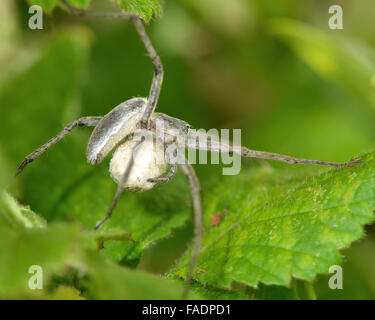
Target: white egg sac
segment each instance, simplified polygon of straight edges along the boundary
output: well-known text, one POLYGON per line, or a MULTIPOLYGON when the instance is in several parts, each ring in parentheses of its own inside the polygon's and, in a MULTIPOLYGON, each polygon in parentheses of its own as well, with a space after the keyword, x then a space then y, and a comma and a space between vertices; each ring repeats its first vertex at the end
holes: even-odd
MULTIPOLYGON (((133 166, 125 186, 125 188, 131 191, 143 191, 151 189, 156 184, 147 180, 158 178, 164 175, 168 168, 168 162, 164 154, 164 148, 159 144, 153 141, 153 139, 147 139, 139 145, 136 152, 133 166)), ((130 139, 119 146, 116 150, 110 162, 110 170, 111 176, 118 184, 121 179, 130 161, 134 147, 138 144, 139 140, 135 139, 130 139)))

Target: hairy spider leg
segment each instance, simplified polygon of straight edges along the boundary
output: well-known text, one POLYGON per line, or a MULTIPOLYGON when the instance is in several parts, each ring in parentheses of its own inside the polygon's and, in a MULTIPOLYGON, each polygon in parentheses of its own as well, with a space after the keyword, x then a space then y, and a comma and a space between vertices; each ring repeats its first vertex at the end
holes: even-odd
POLYGON ((189 132, 188 138, 186 141, 186 147, 194 149, 211 151, 218 152, 225 152, 231 154, 235 154, 244 157, 264 159, 285 162, 289 164, 302 164, 321 165, 328 166, 341 167, 352 166, 362 162, 362 159, 356 159, 346 162, 341 163, 307 159, 297 158, 286 155, 268 152, 253 150, 247 148, 242 146, 234 146, 227 142, 219 141, 212 136, 208 134, 201 132, 189 132), (207 143, 200 144, 199 141, 207 141, 207 143))
POLYGON ((73 122, 68 125, 57 135, 51 139, 39 148, 34 151, 25 158, 19 167, 17 171, 14 176, 14 178, 19 175, 28 164, 32 162, 45 152, 54 145, 70 133, 77 127, 82 126, 96 126, 103 117, 83 117, 73 122))
POLYGON ((189 289, 189 285, 193 275, 194 269, 196 265, 201 245, 203 232, 202 209, 201 203, 200 192, 200 185, 194 169, 191 165, 186 162, 186 163, 179 164, 183 172, 187 177, 189 181, 191 192, 193 206, 194 218, 194 231, 195 241, 190 262, 189 270, 185 279, 186 285, 183 294, 183 298, 187 297, 189 289))
POLYGON ((132 151, 132 156, 122 177, 121 176, 121 181, 119 182, 115 196, 108 211, 103 219, 99 221, 95 227, 95 230, 99 229, 111 216, 124 189, 127 181, 129 177, 135 161, 135 158, 139 149, 140 145, 145 141, 145 137, 143 136, 142 136, 140 141, 135 145, 132 151))

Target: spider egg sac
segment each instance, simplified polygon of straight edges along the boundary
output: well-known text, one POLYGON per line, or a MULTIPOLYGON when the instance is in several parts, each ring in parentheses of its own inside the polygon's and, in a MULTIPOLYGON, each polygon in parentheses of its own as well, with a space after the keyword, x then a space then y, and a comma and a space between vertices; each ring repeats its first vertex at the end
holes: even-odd
MULTIPOLYGON (((131 191, 143 191, 151 189, 155 183, 150 182, 147 180, 158 178, 165 174, 168 168, 168 161, 163 156, 164 151, 162 146, 152 141, 146 140, 140 145, 138 147, 135 157, 133 166, 128 179, 125 185, 125 188, 131 191)), ((139 141, 135 140, 127 140, 116 149, 110 162, 110 170, 111 176, 118 184, 121 179, 125 171, 132 156, 133 149, 139 141)))

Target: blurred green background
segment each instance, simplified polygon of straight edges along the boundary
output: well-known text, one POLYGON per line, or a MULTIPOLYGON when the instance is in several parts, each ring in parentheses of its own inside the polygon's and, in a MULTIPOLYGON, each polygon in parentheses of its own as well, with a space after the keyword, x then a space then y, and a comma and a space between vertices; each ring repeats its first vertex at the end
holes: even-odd
MULTIPOLYGON (((166 0, 163 19, 153 19, 147 29, 162 59, 165 70, 165 80, 157 110, 182 119, 197 128, 242 128, 242 145, 251 148, 289 154, 294 156, 335 161, 344 161, 373 149, 375 145, 375 38, 374 1, 257 0, 166 0), (333 4, 341 4, 344 12, 344 30, 330 30, 328 26, 328 7, 333 4)), ((119 103, 134 96, 147 96, 153 72, 153 68, 131 24, 126 21, 81 20, 60 9, 44 17, 44 30, 29 30, 27 23, 29 16, 27 3, 22 0, 1 0, 0 6, 0 166, 9 168, 1 179, 5 182, 25 155, 44 142, 70 121, 82 115, 103 115, 119 103), (61 68, 52 69, 47 60, 57 56, 61 68), (69 38, 79 44, 71 51, 69 38), (33 69, 38 68, 37 76, 29 77, 33 69), (19 85, 16 90, 12 86, 15 78, 19 85), (33 110, 27 112, 29 104, 33 104, 33 110), (35 66, 43 56, 44 61, 35 66)), ((318 298, 343 299, 375 299, 375 228, 369 225, 366 238, 344 251, 344 289, 332 291, 327 287, 328 276, 320 276, 314 283, 318 298)), ((185 248, 192 234, 192 225, 176 230, 174 237, 162 241, 145 251, 138 268, 157 273, 165 272, 185 248)), ((33 210, 48 217, 44 202, 33 189, 36 182, 41 186, 46 179, 56 186, 66 176, 77 174, 74 170, 68 172, 59 170, 59 163, 55 163, 56 171, 37 176, 30 173, 27 180, 21 179, 11 186, 12 190, 24 204, 30 204, 33 210), (27 183, 32 177, 34 184, 27 183)), ((84 145, 89 132, 86 128, 83 133, 75 133, 80 149, 69 149, 70 139, 64 139, 66 152, 60 160, 85 166, 84 145)), ((221 170, 220 166, 196 166, 203 190, 220 181, 221 170)), ((90 9, 94 11, 108 11, 115 8, 109 1, 94 1, 90 9)), ((93 195, 100 196, 100 188, 94 187, 93 195)), ((246 160, 244 167, 255 164, 246 160)), ((105 164, 97 169, 106 172, 105 164)))

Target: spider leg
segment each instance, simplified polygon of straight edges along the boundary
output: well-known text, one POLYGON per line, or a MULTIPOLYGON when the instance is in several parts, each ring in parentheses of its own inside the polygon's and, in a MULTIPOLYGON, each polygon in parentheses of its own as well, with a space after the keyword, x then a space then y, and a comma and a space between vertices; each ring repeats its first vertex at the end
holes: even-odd
POLYGON ((75 128, 81 126, 96 126, 102 117, 83 117, 73 122, 68 125, 57 135, 51 139, 39 148, 37 149, 26 157, 21 164, 18 169, 14 176, 15 177, 19 175, 28 164, 32 162, 36 159, 51 147, 58 142, 63 138, 69 134, 75 128))
POLYGON ((164 75, 163 66, 160 58, 153 46, 148 36, 140 19, 136 16, 132 16, 131 18, 139 36, 141 39, 155 68, 154 74, 146 108, 141 120, 141 128, 146 129, 148 125, 149 120, 157 105, 162 85, 164 75))
POLYGON ((189 181, 191 192, 193 205, 194 217, 194 227, 195 241, 194 245, 188 273, 186 277, 186 284, 185 289, 183 294, 183 298, 186 298, 189 290, 189 285, 193 275, 194 268, 196 264, 199 254, 202 238, 203 229, 202 218, 202 209, 200 195, 200 186, 199 181, 196 175, 195 171, 192 166, 185 161, 185 163, 181 163, 179 164, 182 170, 187 177, 189 181))
POLYGON ((291 157, 291 156, 275 153, 253 150, 247 148, 242 146, 233 146, 227 142, 219 141, 208 134, 200 133, 189 134, 189 136, 186 143, 186 147, 194 149, 211 151, 227 153, 231 154, 235 154, 244 157, 255 158, 279 161, 291 164, 307 164, 340 167, 352 166, 362 162, 362 159, 356 159, 346 162, 341 163, 307 159, 291 157), (198 143, 201 141, 206 141, 203 143, 198 143), (197 141, 199 137, 199 142, 197 141))
POLYGON ((97 223, 94 229, 97 230, 110 218, 124 189, 124 187, 129 177, 134 164, 136 155, 138 151, 140 145, 145 141, 145 137, 143 136, 142 136, 140 141, 135 145, 132 151, 132 156, 128 164, 124 173, 121 178, 121 180, 118 185, 116 193, 114 198, 112 201, 111 205, 104 218, 97 223))
POLYGON ((149 179, 148 181, 154 183, 166 183, 170 181, 175 175, 177 171, 177 165, 175 164, 174 163, 171 167, 170 171, 168 173, 165 177, 153 179, 149 179))
POLYGON ((341 163, 325 161, 299 158, 295 158, 290 156, 274 153, 259 151, 249 149, 245 147, 240 147, 236 152, 235 149, 236 149, 234 146, 232 153, 236 153, 244 157, 267 159, 279 161, 284 162, 291 164, 306 164, 319 165, 339 167, 353 166, 354 165, 362 162, 362 159, 357 159, 341 163))
POLYGON ((139 17, 135 14, 122 12, 106 13, 99 13, 87 12, 78 10, 71 5, 65 0, 62 1, 73 15, 84 17, 103 18, 109 18, 130 19, 133 23, 138 34, 142 41, 151 60, 155 67, 154 74, 145 112, 144 113, 140 122, 142 129, 147 129, 149 120, 157 105, 162 85, 164 75, 163 66, 160 58, 152 44, 152 43, 146 32, 143 24, 139 17))

